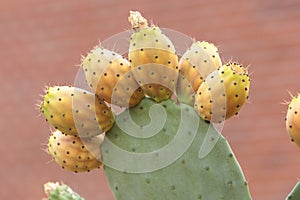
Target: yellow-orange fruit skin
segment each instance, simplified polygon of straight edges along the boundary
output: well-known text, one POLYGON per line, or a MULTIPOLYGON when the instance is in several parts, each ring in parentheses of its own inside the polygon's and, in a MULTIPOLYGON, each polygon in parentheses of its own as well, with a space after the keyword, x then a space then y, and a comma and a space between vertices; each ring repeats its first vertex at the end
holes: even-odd
POLYGON ((298 147, 300 147, 300 95, 297 95, 299 96, 293 98, 289 104, 286 117, 286 128, 293 142, 294 141, 298 147))
POLYGON ((69 171, 76 172, 88 172, 96 168, 100 168, 102 164, 101 159, 102 159, 101 155, 100 146, 103 141, 103 136, 101 135, 89 138, 79 139, 81 137, 62 134, 60 131, 56 131, 51 134, 48 143, 48 153, 52 156, 54 161, 64 169, 69 171))
POLYGON ((250 81, 247 70, 240 65, 235 63, 229 63, 212 72, 201 85, 197 91, 195 95, 195 105, 194 105, 196 109, 204 120, 209 121, 216 123, 220 123, 225 120, 237 114, 248 98, 249 95, 250 81))

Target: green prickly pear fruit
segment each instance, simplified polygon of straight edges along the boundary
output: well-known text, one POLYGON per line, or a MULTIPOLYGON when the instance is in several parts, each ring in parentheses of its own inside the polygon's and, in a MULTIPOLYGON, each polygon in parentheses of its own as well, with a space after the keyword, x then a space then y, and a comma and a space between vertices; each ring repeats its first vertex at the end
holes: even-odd
POLYGON ((103 141, 103 135, 87 138, 83 138, 81 139, 77 136, 67 135, 63 134, 59 131, 54 131, 50 137, 48 143, 48 152, 53 158, 63 169, 77 173, 78 172, 88 172, 96 168, 100 168, 102 164, 100 160, 101 156, 100 146, 103 141))
POLYGON ((83 198, 75 192, 69 187, 67 185, 56 182, 57 183, 50 182, 48 182, 44 184, 44 190, 48 197, 48 200, 84 200, 84 198, 83 198))
POLYGON ((144 96, 144 94, 142 90, 134 79, 130 70, 131 69, 129 61, 124 58, 120 55, 115 52, 105 49, 102 47, 95 47, 83 60, 82 65, 85 75, 88 84, 92 89, 99 97, 101 99, 109 103, 123 107, 130 107, 135 105, 139 103, 144 96))
POLYGON ((195 93, 201 84, 210 73, 215 70, 219 68, 222 64, 220 56, 219 57, 217 46, 216 48, 214 44, 203 41, 198 41, 193 43, 189 49, 185 52, 180 60, 179 65, 180 72, 187 80, 192 86, 195 93))
POLYGON ((175 52, 175 47, 167 36, 163 34, 159 27, 155 26, 148 27, 146 19, 142 17, 140 13, 131 11, 129 19, 135 32, 131 36, 128 57, 131 64, 134 77, 142 88, 145 94, 152 98, 157 102, 167 99, 171 97, 175 88, 178 75, 178 58, 175 52))
POLYGON ((288 106, 288 109, 286 117, 286 128, 290 136, 292 141, 295 142, 300 148, 300 95, 296 96, 298 97, 293 97, 291 101, 288 106))
POLYGON ((55 86, 53 87, 49 87, 47 90, 40 108, 41 113, 45 116, 46 120, 57 129, 65 134, 72 135, 78 135, 78 134, 82 137, 89 137, 93 136, 98 135, 109 130, 113 126, 114 122, 114 116, 110 108, 94 94, 82 89, 74 87, 66 86, 55 86))
POLYGON ((249 89, 250 85, 250 81, 247 70, 240 65, 239 64, 231 62, 222 66, 208 75, 208 76, 205 80, 200 86, 195 96, 195 107, 198 111, 200 115, 204 120, 213 122, 220 123, 226 119, 238 114, 239 111, 248 98, 249 89))

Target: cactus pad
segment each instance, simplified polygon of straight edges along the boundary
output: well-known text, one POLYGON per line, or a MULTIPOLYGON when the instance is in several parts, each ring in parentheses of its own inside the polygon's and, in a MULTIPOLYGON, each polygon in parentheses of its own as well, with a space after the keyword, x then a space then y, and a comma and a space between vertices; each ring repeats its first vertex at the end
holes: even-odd
POLYGON ((208 123, 200 119, 193 107, 183 104, 178 105, 171 100, 164 101, 160 103, 156 103, 152 100, 145 98, 138 106, 131 108, 125 112, 117 116, 117 122, 111 130, 107 132, 106 137, 101 147, 103 156, 104 167, 107 178, 112 189, 116 200, 165 199, 163 200, 186 199, 211 199, 215 200, 220 199, 251 199, 246 180, 237 161, 226 140, 208 123), (199 151, 203 142, 207 135, 211 136, 211 140, 217 140, 214 147, 205 158, 199 159, 199 151), (112 151, 111 143, 134 156, 139 155, 146 155, 154 152, 152 161, 146 162, 142 158, 135 160, 112 151), (174 152, 175 156, 171 153, 160 161, 170 160, 164 164, 166 165, 157 167, 160 154, 166 146, 173 145, 180 139, 182 146, 177 147, 174 152), (131 135, 130 129, 133 125, 127 128, 123 125, 128 123, 128 112, 137 127, 142 127, 139 135, 131 135), (167 119, 164 121, 154 123, 152 116, 156 113, 154 108, 160 105, 164 110, 164 114, 157 112, 155 117, 161 116, 167 119), (161 128, 157 134, 147 133, 147 130, 152 131, 161 128), (181 154, 175 151, 179 149, 182 150, 181 154), (178 135, 183 136, 182 138, 176 138, 178 135), (118 165, 113 165, 113 163, 118 163, 118 165), (141 170, 144 166, 144 172, 141 170), (173 156, 173 160, 169 158, 173 156), (153 126, 158 123, 159 125, 153 126))

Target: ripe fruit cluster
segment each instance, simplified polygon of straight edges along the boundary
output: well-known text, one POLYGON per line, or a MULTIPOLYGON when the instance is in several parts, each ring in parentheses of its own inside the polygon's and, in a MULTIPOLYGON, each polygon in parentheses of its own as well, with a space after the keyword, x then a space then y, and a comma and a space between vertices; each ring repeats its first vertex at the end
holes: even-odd
POLYGON ((194 106, 204 120, 219 123, 238 113, 248 97, 250 82, 247 70, 237 63, 230 63, 223 65, 216 46, 207 42, 195 41, 180 59, 172 42, 162 31, 158 26, 148 26, 147 20, 138 12, 131 12, 129 19, 132 25, 133 31, 130 40, 128 59, 117 53, 99 46, 95 48, 83 58, 81 66, 84 72, 87 84, 90 86, 91 92, 79 88, 68 86, 56 86, 47 88, 40 109, 46 119, 56 130, 52 132, 48 145, 48 152, 59 165, 68 170, 76 172, 88 171, 101 166, 101 157, 100 146, 106 132, 108 134, 114 123, 114 115, 109 105, 115 105, 127 108, 135 106, 145 97, 152 98, 157 103, 173 97, 177 98, 180 103, 185 103, 194 106))

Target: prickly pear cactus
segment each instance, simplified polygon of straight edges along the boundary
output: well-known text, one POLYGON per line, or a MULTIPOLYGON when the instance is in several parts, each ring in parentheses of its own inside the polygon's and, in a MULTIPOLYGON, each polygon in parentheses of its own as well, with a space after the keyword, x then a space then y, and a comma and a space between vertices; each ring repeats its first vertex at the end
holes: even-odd
POLYGON ((80 195, 75 192, 68 186, 64 184, 61 184, 57 182, 56 183, 50 182, 49 182, 44 185, 44 190, 48 197, 48 200, 85 200, 80 195))
MULTIPOLYGON (((47 120, 58 131, 53 131, 48 143, 49 153, 58 164, 64 169, 75 172, 86 172, 103 166, 108 180, 116 200, 166 200, 197 199, 228 200, 251 199, 247 183, 240 167, 228 143, 214 127, 212 123, 221 122, 237 113, 245 102, 248 96, 249 85, 248 76, 241 66, 223 66, 217 49, 213 44, 205 42, 196 42, 184 53, 179 63, 175 46, 163 31, 157 26, 148 26, 147 20, 137 12, 131 12, 129 19, 132 25, 133 31, 129 40, 128 61, 119 54, 100 46, 96 48, 83 59, 82 68, 84 72, 85 82, 91 87, 92 93, 76 87, 58 86, 52 87, 47 91, 41 104, 40 110, 47 120), (227 116, 222 116, 215 121, 209 116, 216 110, 222 110, 227 116), (117 115, 109 104, 125 107, 123 112, 117 115), (205 86, 210 78, 214 80, 209 83, 216 83, 210 88, 205 86), (97 139, 100 135, 104 137, 103 143, 97 139), (217 93, 212 103, 212 92, 217 93), (217 74, 221 81, 215 82, 217 74)), ((55 189, 53 200, 60 199, 71 199, 68 195, 60 198, 55 189)), ((67 194, 69 190, 62 188, 67 194)))
MULTIPOLYGON (((210 124, 201 120, 192 107, 183 104, 179 105, 175 104, 172 100, 165 101, 161 103, 156 103, 149 99, 144 99, 138 106, 129 110, 132 120, 139 126, 146 127, 151 121, 148 115, 153 106, 160 106, 165 110, 167 118, 166 122, 160 131, 154 136, 146 139, 136 138, 129 135, 121 130, 127 122, 128 115, 127 111, 117 116, 117 121, 120 121, 120 126, 116 125, 107 133, 107 137, 102 145, 103 161, 107 164, 104 169, 116 200, 165 199, 215 199, 226 199, 230 200, 235 199, 251 199, 246 181, 239 165, 227 142, 215 129, 211 129, 210 124), (136 155, 148 152, 154 152, 152 158, 146 161, 140 160, 126 160, 126 156, 113 150, 110 143, 136 155), (207 133, 211 136, 210 140, 219 139, 212 151, 203 159, 199 159, 199 150, 207 133), (167 157, 162 149, 167 145, 175 145, 173 140, 178 140, 183 146, 189 138, 193 140, 190 146, 180 147, 184 150, 182 155, 170 151, 167 157), (157 162, 170 159, 175 154, 177 156, 174 162, 172 160, 165 166, 157 170, 151 171, 150 166, 154 169, 157 162), (176 138, 179 134, 183 134, 182 138, 176 138), (193 134, 196 122, 197 131, 193 134), (187 123, 180 124, 180 120, 187 123), (131 170, 136 170, 139 172, 135 173, 131 170), (184 120, 180 118, 184 115, 184 120), (144 168, 145 172, 140 171, 144 168)), ((151 128, 147 131, 153 131, 151 128)), ((145 132, 150 135, 154 134, 145 132)))

